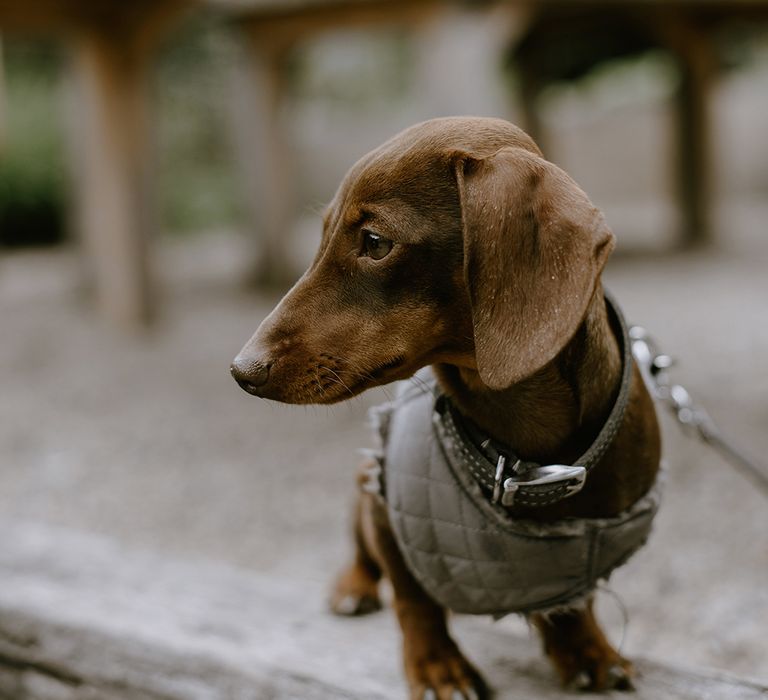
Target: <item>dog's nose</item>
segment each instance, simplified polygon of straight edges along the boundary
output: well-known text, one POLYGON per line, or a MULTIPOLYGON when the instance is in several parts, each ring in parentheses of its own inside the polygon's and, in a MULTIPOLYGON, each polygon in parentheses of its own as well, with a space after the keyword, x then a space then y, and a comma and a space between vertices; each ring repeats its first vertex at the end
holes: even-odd
POLYGON ((240 387, 247 392, 253 395, 260 396, 259 389, 268 383, 269 373, 271 363, 238 355, 231 365, 230 370, 233 377, 240 387))

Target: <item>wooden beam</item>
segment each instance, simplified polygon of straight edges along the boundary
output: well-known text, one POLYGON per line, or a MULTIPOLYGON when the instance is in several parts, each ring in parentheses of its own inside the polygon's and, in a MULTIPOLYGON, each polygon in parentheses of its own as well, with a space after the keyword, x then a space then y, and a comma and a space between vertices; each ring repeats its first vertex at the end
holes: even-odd
MULTIPOLYGON (((368 617, 341 620, 327 613, 324 584, 313 581, 268 577, 210 562, 182 563, 148 552, 128 551, 106 538, 28 524, 2 522, 0 534, 0 696, 19 700, 105 698, 112 700, 213 700, 274 698, 304 700, 383 700, 406 697, 400 665, 400 642, 394 616, 387 611, 368 617)), ((542 656, 537 639, 511 632, 506 625, 479 618, 457 617, 453 623, 459 641, 497 690, 497 700, 569 700, 575 694, 559 690, 554 672, 542 656)), ((697 672, 641 659, 635 700, 766 700, 768 684, 711 672, 697 672)))
POLYGON ((302 40, 319 32, 343 28, 367 26, 411 26, 426 21, 437 13, 450 9, 450 5, 440 0, 373 0, 331 1, 299 0, 295 2, 280 1, 264 3, 253 3, 245 2, 238 4, 209 0, 209 4, 230 12, 241 22, 254 26, 261 25, 263 34, 275 37, 289 37, 293 41, 302 40))

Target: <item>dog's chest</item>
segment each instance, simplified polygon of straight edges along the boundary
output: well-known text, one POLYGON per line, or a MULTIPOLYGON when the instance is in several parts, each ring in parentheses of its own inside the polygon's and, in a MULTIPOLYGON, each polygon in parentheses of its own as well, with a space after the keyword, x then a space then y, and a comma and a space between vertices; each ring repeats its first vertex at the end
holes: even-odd
POLYGON ((546 524, 509 518, 503 510, 490 504, 462 460, 462 451, 454 436, 445 433, 435 415, 434 378, 429 370, 421 370, 418 385, 403 383, 394 402, 374 409, 373 416, 380 445, 377 456, 382 467, 382 489, 392 529, 408 567, 434 601, 456 612, 502 616, 512 612, 525 613, 576 604, 637 550, 647 539, 659 501, 656 487, 624 514, 610 519, 571 519, 546 524))

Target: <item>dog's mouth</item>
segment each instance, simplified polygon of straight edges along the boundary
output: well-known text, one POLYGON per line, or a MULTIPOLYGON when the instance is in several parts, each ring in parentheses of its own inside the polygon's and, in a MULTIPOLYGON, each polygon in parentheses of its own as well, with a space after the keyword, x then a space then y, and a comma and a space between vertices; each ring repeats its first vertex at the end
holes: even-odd
POLYGON ((359 394, 367 389, 383 384, 398 378, 397 373, 405 363, 405 356, 399 355, 366 370, 357 370, 348 363, 330 355, 323 354, 314 374, 311 380, 311 388, 314 401, 321 403, 330 403, 340 401, 359 394))
POLYGON ((379 379, 391 371, 400 368, 404 363, 406 359, 402 356, 396 356, 396 357, 378 366, 370 372, 372 378, 379 379))
MULTIPOLYGON (((357 394, 367 389, 391 380, 396 374, 396 370, 400 369, 405 362, 405 357, 401 356, 397 356, 389 360, 380 364, 369 370, 364 372, 356 372, 356 380, 350 388, 351 393, 357 394)), ((354 371, 350 370, 351 374, 354 371)))

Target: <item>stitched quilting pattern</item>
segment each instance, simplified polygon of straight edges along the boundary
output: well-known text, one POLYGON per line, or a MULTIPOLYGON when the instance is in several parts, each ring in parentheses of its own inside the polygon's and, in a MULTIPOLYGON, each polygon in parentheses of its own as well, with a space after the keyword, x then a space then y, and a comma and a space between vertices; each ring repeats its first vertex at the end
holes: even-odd
POLYGON ((457 612, 498 615, 554 608, 584 597, 617 566, 624 562, 646 540, 658 500, 650 495, 625 515, 612 520, 563 522, 544 527, 511 520, 495 511, 489 518, 489 505, 471 474, 471 467, 453 464, 445 455, 461 454, 451 435, 437 434, 433 421, 435 397, 428 387, 435 384, 430 372, 421 372, 420 390, 409 384, 385 410, 386 418, 378 421, 382 440, 385 494, 391 525, 408 568, 432 598, 442 605, 457 612))

